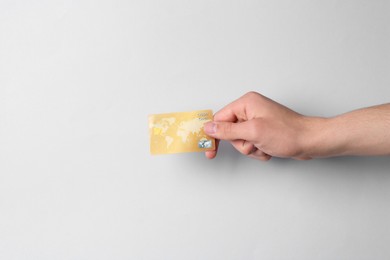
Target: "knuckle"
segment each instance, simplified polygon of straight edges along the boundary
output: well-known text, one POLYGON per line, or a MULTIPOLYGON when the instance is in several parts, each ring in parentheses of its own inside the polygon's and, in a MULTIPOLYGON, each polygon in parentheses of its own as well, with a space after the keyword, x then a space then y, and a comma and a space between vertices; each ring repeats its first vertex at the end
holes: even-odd
POLYGON ((261 155, 260 160, 265 162, 270 160, 272 158, 270 156, 266 155, 263 156, 262 157, 261 155))
POLYGON ((245 96, 250 97, 256 96, 260 95, 256 92, 254 91, 250 91, 246 93, 245 96))
POLYGON ((245 149, 241 150, 241 152, 242 154, 247 156, 251 154, 251 150, 249 149, 245 149))
POLYGON ((250 91, 248 92, 243 96, 249 100, 257 99, 263 96, 257 92, 253 91, 250 91))
POLYGON ((253 153, 255 148, 253 145, 247 142, 246 143, 245 141, 244 146, 241 150, 241 153, 245 155, 249 155, 253 153))

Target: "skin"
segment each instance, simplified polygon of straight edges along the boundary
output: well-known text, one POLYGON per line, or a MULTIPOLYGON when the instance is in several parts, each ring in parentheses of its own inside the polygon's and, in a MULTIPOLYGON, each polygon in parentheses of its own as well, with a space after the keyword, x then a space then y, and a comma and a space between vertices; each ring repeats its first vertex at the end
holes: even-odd
POLYGON ((215 151, 206 151, 206 157, 210 159, 215 158, 217 154, 219 140, 225 140, 230 142, 236 150, 245 155, 260 160, 267 161, 273 157, 290 158, 301 160, 348 155, 361 156, 390 155, 390 103, 361 109, 330 118, 304 116, 256 92, 250 92, 235 101, 229 104, 214 115, 214 121, 206 123, 204 127, 206 133, 217 139, 217 147, 215 151))

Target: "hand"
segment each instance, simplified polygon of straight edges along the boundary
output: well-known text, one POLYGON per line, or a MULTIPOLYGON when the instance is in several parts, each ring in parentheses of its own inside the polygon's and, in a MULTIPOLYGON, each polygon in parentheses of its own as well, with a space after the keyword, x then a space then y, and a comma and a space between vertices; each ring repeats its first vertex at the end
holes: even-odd
POLYGON ((250 157, 266 161, 274 156, 278 157, 291 158, 303 160, 320 157, 326 157, 346 155, 390 155, 390 104, 386 104, 360 109, 331 118, 310 117, 301 115, 282 105, 270 99, 255 92, 250 92, 228 105, 214 115, 214 121, 205 124, 204 129, 207 134, 217 139, 217 149, 213 151, 207 151, 206 156, 211 159, 217 155, 218 140, 227 140, 241 153, 250 157))
MULTIPOLYGON (((204 129, 207 134, 220 140, 227 140, 241 153, 250 157, 266 161, 273 156, 282 157, 289 157, 299 159, 311 159, 303 153, 304 147, 303 137, 307 130, 305 117, 281 105, 270 99, 255 92, 250 92, 228 105, 214 115, 214 122, 206 123, 204 129)), ((206 156, 211 159, 216 156, 217 151, 206 151, 206 156)))

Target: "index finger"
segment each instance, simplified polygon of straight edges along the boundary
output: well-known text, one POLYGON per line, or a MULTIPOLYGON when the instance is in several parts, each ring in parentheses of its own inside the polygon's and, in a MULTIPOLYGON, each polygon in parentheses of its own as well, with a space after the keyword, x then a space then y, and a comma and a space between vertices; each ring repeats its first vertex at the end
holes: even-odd
MULTIPOLYGON (((214 118, 213 121, 226 122, 234 122, 247 120, 247 117, 245 113, 245 103, 243 100, 245 95, 227 105, 223 108, 214 114, 214 118)), ((220 140, 216 139, 216 141, 215 150, 210 150, 205 152, 206 157, 210 159, 212 159, 216 157, 218 150, 220 140)))
POLYGON ((247 120, 246 109, 245 95, 227 105, 223 108, 214 114, 214 121, 225 122, 232 122, 245 121, 247 120))

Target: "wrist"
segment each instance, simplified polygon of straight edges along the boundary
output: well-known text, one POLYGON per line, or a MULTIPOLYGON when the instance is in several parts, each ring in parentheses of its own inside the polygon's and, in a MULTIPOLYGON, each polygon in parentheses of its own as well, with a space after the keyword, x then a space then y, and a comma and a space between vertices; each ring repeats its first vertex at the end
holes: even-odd
POLYGON ((340 155, 342 155, 345 148, 343 144, 347 142, 337 130, 337 118, 311 117, 304 117, 304 131, 302 131, 302 158, 313 158, 330 157, 340 155))

